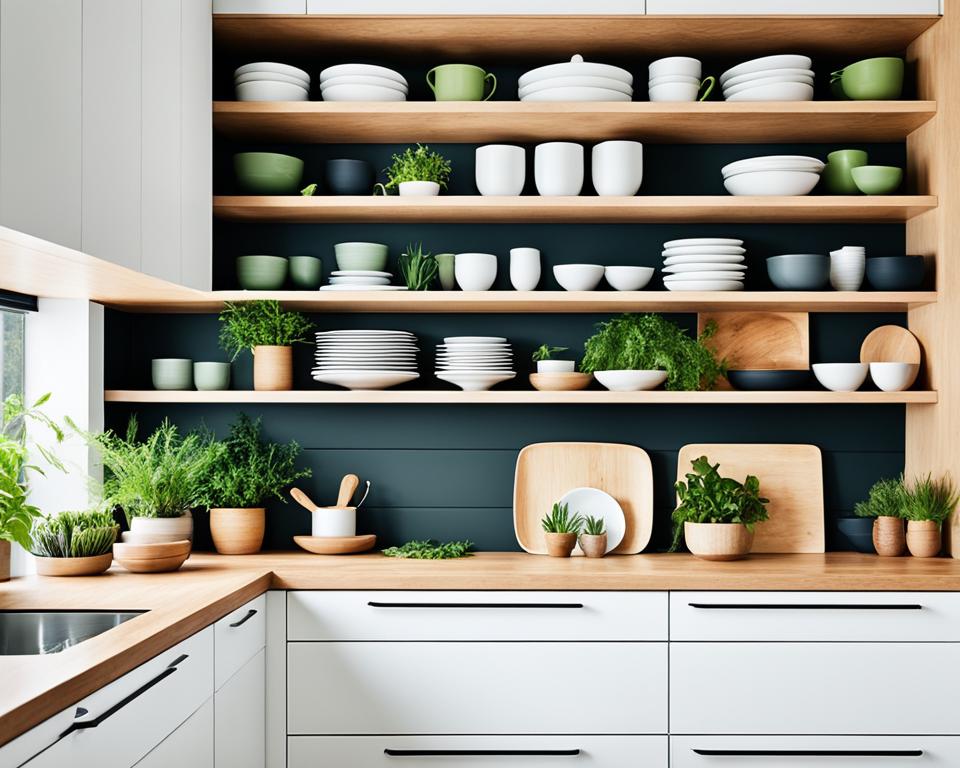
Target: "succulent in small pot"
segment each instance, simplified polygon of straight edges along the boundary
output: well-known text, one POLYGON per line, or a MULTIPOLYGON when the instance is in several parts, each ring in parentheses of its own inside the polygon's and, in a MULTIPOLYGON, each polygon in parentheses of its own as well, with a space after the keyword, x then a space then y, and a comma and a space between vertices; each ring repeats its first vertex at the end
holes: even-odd
POLYGON ((536 363, 538 373, 573 373, 575 370, 575 361, 569 360, 554 360, 553 356, 559 353, 568 351, 568 347, 552 346, 543 343, 532 353, 532 361, 536 363))
POLYGON ((607 545, 607 535, 605 527, 605 521, 602 517, 598 518, 589 515, 584 518, 583 531, 580 535, 579 542, 581 549, 586 557, 591 558, 603 557, 606 553, 607 545))
POLYGON ((384 171, 389 181, 379 186, 386 194, 395 189, 403 196, 437 196, 442 189, 446 189, 451 172, 451 163, 441 155, 418 143, 415 148, 409 146, 401 155, 393 154, 391 166, 384 171))
POLYGON ((873 518, 872 540, 877 554, 886 557, 898 557, 903 555, 906 546, 903 521, 906 498, 906 492, 902 478, 888 478, 879 480, 871 487, 867 499, 856 504, 853 512, 858 518, 873 518))
POLYGON ((543 517, 541 521, 541 525, 545 533, 547 552, 551 557, 569 557, 576 545, 578 537, 583 527, 584 521, 580 514, 575 514, 571 517, 569 512, 568 505, 555 503, 550 514, 543 517))
POLYGON ((909 552, 916 557, 934 557, 940 554, 941 546, 941 532, 942 524, 954 511, 958 502, 958 494, 951 478, 946 475, 935 481, 929 473, 924 477, 915 479, 911 486, 906 489, 906 497, 904 507, 904 515, 907 520, 906 543, 909 552))
POLYGON ((38 574, 46 576, 79 576, 101 574, 109 568, 113 559, 112 547, 116 540, 119 528, 110 512, 102 510, 66 511, 39 521, 32 530, 30 552, 35 556, 38 574))

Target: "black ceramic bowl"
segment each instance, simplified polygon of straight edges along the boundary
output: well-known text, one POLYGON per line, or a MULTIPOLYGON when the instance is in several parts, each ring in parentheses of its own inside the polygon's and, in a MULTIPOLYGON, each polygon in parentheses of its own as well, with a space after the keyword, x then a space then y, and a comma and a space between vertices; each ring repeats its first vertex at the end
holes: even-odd
POLYGON ((873 289, 888 291, 911 290, 919 288, 923 282, 925 266, 922 256, 892 256, 868 258, 866 262, 866 278, 873 289))
POLYGON ((372 166, 368 161, 353 159, 333 159, 327 161, 325 165, 325 181, 328 192, 333 195, 368 195, 372 193, 375 179, 375 174, 372 166))
POLYGON ((805 389, 809 385, 810 375, 809 370, 730 370, 726 376, 733 387, 738 390, 756 391, 793 390, 805 389))
POLYGON ((874 518, 846 517, 837 519, 836 523, 839 534, 840 543, 855 551, 867 553, 875 553, 872 536, 874 518))

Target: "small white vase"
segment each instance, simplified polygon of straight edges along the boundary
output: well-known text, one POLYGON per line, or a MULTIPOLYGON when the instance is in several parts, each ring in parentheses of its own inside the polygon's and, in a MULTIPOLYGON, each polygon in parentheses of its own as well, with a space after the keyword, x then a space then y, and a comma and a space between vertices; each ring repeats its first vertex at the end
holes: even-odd
POLYGON ((157 543, 187 540, 193 541, 193 519, 190 511, 186 511, 181 517, 157 518, 133 517, 130 521, 130 533, 123 541, 135 541, 139 543, 157 543))
POLYGON ((541 277, 541 255, 539 249, 528 247, 519 247, 510 250, 510 277, 511 283, 515 290, 522 291, 533 291, 537 286, 541 277))
POLYGON ((414 196, 418 197, 435 196, 439 195, 440 187, 439 183, 428 181, 408 181, 406 182, 400 182, 398 186, 400 196, 414 196))

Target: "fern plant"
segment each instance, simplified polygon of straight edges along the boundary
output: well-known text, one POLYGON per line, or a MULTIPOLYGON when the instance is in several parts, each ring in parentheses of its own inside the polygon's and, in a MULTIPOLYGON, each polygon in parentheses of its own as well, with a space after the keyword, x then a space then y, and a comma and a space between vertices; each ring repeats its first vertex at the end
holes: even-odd
POLYGON ((425 181, 437 183, 442 189, 446 189, 451 172, 451 163, 438 153, 431 151, 429 147, 417 143, 416 148, 408 147, 401 155, 393 154, 391 166, 384 171, 387 176, 388 180, 383 186, 387 190, 398 188, 400 183, 411 181, 425 181))
POLYGON ((308 318, 298 312, 284 310, 278 301, 270 300, 260 300, 248 302, 227 302, 219 316, 220 328, 219 341, 221 348, 231 355, 231 360, 235 360, 244 351, 251 351, 258 346, 289 346, 295 343, 306 342, 313 325, 308 318))
POLYGON ((605 525, 605 521, 603 517, 597 518, 588 514, 584 519, 583 534, 587 535, 596 536, 602 535, 606 532, 605 525))
POLYGON ((896 479, 881 479, 872 486, 865 501, 857 502, 854 508, 855 516, 868 518, 887 517, 903 518, 905 514, 905 508, 907 497, 902 476, 896 479))
POLYGON ((108 553, 116 539, 119 529, 110 513, 102 510, 79 511, 66 511, 44 519, 35 526, 31 536, 32 540, 30 552, 36 556, 57 558, 98 556, 108 553))
POLYGON ((567 504, 554 503, 550 514, 543 517, 541 521, 541 526, 546 533, 575 534, 579 534, 583 528, 584 522, 584 518, 578 513, 571 516, 567 504))

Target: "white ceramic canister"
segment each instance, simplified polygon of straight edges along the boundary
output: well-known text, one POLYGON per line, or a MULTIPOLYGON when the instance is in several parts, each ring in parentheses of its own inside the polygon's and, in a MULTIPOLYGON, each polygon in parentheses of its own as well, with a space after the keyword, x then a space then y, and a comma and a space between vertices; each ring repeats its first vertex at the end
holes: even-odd
POLYGON ((602 142, 593 147, 591 162, 592 181, 597 194, 601 196, 633 196, 639 191, 643 176, 643 144, 635 141, 614 140, 602 142))
POLYGON ((351 537, 356 535, 356 507, 318 507, 312 513, 312 535, 323 537, 351 537))
POLYGON ((584 150, 582 145, 570 142, 548 142, 537 145, 535 149, 535 180, 538 193, 542 196, 575 196, 580 194, 583 185, 584 169, 584 150))
POLYGON ((530 247, 518 247, 510 249, 510 277, 511 283, 515 290, 522 291, 533 291, 537 286, 541 277, 541 255, 538 249, 530 247))
POLYGON ((484 196, 518 196, 522 193, 525 182, 526 160, 525 149, 519 146, 496 144, 477 147, 475 154, 475 180, 478 191, 484 196))

